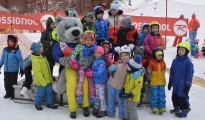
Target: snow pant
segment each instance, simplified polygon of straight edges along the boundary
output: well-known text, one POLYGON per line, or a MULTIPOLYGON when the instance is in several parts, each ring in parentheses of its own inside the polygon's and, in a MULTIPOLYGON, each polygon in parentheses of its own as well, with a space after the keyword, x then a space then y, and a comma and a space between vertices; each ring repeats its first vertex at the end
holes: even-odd
MULTIPOLYGON (((66 92, 68 101, 69 109, 70 112, 76 112, 78 107, 78 105, 76 101, 76 90, 78 78, 77 71, 74 69, 70 67, 65 67, 66 81, 66 92)), ((83 86, 83 99, 82 106, 83 108, 91 106, 90 105, 89 101, 88 88, 88 81, 86 77, 85 76, 85 80, 83 86)))
POLYGON ((44 86, 37 86, 37 88, 35 100, 35 105, 40 105, 42 101, 42 99, 43 101, 45 97, 45 101, 47 105, 55 104, 54 103, 54 97, 52 89, 51 84, 49 84, 43 87, 44 86))
POLYGON ((174 46, 174 47, 180 43, 182 42, 182 37, 176 36, 174 42, 172 46, 174 46))
POLYGON ((179 107, 180 107, 180 110, 188 110, 189 106, 190 106, 189 103, 189 99, 188 95, 185 97, 180 97, 176 94, 172 94, 172 100, 174 108, 179 107))
POLYGON ((120 96, 119 98, 119 95, 121 91, 121 90, 116 89, 110 85, 109 84, 107 85, 108 91, 108 115, 110 116, 114 116, 115 114, 116 109, 116 105, 115 101, 116 103, 116 97, 118 102, 119 116, 120 118, 124 118, 125 117, 124 108, 124 98, 123 100, 120 96))
POLYGON ((31 70, 32 70, 32 66, 30 65, 26 67, 24 71, 25 73, 25 81, 22 87, 26 87, 26 88, 30 89, 30 87, 33 81, 31 70))
POLYGON ((138 104, 139 103, 130 101, 126 99, 125 98, 124 103, 125 109, 124 107, 125 115, 125 119, 128 120, 138 120, 138 115, 137 106, 138 104))
POLYGON ((160 108, 165 108, 166 106, 166 102, 165 97, 166 99, 165 90, 165 86, 161 86, 163 85, 159 86, 150 86, 150 105, 151 109, 155 108, 162 109, 160 108))
MULTIPOLYGON (((78 83, 76 93, 77 96, 82 96, 83 86, 85 78, 85 72, 87 71, 82 68, 84 67, 80 67, 80 69, 78 71, 78 83)), ((88 79, 88 83, 89 89, 88 87, 89 91, 89 96, 91 97, 95 97, 96 95, 96 93, 93 79, 90 77, 86 78, 88 79)), ((86 69, 89 70, 90 70, 90 68, 86 69)))
POLYGON ((8 95, 12 97, 13 99, 14 97, 14 90, 13 85, 16 84, 17 84, 18 74, 18 72, 5 72, 4 70, 4 85, 6 93, 6 95, 8 95))
POLYGON ((46 54, 45 57, 47 58, 49 65, 51 73, 52 77, 53 75, 53 70, 55 63, 54 59, 53 58, 52 54, 46 54))
POLYGON ((95 84, 96 94, 96 101, 94 105, 94 108, 100 111, 106 111, 107 109, 107 107, 105 99, 105 86, 107 85, 103 84, 95 84))
POLYGON ((190 45, 194 44, 193 40, 194 41, 195 38, 196 40, 197 32, 189 32, 190 45))

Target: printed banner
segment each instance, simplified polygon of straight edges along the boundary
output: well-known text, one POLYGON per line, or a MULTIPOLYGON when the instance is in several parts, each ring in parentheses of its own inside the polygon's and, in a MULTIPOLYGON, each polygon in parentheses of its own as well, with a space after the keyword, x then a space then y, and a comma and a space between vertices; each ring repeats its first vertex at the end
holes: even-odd
MULTIPOLYGON (((65 17, 65 14, 62 12, 49 12, 37 14, 27 15, 21 15, 4 13, 0 12, 0 29, 4 30, 5 29, 9 27, 11 25, 17 29, 20 30, 36 30, 43 31, 46 27, 46 22, 48 17, 53 17, 59 15, 65 17)), ((169 36, 186 36, 187 34, 188 19, 171 18, 159 17, 154 17, 136 16, 131 16, 133 21, 133 24, 138 31, 139 32, 141 25, 149 23, 152 21, 156 21, 159 22, 160 26, 160 34, 164 36, 166 35, 169 36), (166 21, 167 19, 167 23, 166 21)), ((82 18, 82 16, 79 17, 82 18)))
POLYGON ((34 30, 38 31, 36 30, 43 31, 46 27, 46 22, 48 17, 53 17, 59 15, 63 16, 64 18, 65 16, 65 14, 61 12, 50 12, 37 14, 27 15, 10 14, 6 13, 0 12, 0 29, 4 30, 5 29, 9 27, 9 26, 13 26, 15 28, 19 30, 34 30))
POLYGON ((140 27, 144 24, 145 24, 149 23, 148 24, 153 21, 157 21, 160 25, 160 34, 163 36, 185 36, 183 37, 187 36, 188 24, 188 19, 171 18, 167 18, 167 25, 166 22, 166 18, 164 17, 152 17, 136 16, 131 16, 133 21, 133 25, 134 25, 137 30, 138 28, 138 32, 140 31, 140 27), (166 30, 167 28, 167 32, 166 30))

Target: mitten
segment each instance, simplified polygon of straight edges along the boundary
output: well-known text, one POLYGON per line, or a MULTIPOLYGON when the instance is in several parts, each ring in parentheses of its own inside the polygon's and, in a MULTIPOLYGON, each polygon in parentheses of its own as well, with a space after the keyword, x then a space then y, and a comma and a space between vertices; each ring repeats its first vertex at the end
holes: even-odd
POLYGON ((172 85, 172 81, 171 80, 168 84, 168 90, 171 90, 172 85))
POLYGON ((93 71, 86 71, 86 76, 89 77, 93 77, 93 71))
POLYGON ((21 68, 19 74, 21 77, 24 75, 24 72, 21 68))
POLYGON ((76 60, 75 59, 71 59, 69 63, 70 63, 71 67, 77 70, 79 69, 79 65, 78 65, 76 60))
POLYGON ((109 69, 110 72, 113 72, 117 70, 117 65, 114 64, 110 66, 109 69))
POLYGON ((190 88, 189 86, 185 86, 183 92, 184 90, 184 94, 188 95, 190 88))
POLYGON ((126 93, 120 96, 124 99, 128 99, 134 96, 132 93, 126 93))

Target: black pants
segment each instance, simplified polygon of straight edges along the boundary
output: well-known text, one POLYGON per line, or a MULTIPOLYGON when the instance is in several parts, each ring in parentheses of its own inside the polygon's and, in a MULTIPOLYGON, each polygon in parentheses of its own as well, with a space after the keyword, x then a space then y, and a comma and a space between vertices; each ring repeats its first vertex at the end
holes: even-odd
POLYGON ((187 97, 180 97, 176 94, 172 94, 172 99, 173 105, 174 107, 179 106, 180 108, 180 110, 188 110, 189 106, 187 99, 187 97))
POLYGON ((61 72, 65 67, 66 66, 60 65, 59 68, 59 77, 61 72))
POLYGON ((18 72, 4 72, 4 85, 6 93, 6 95, 8 95, 12 97, 13 99, 14 97, 14 90, 13 85, 16 84, 17 84, 18 72))
POLYGON ((32 71, 32 66, 30 65, 26 67, 24 71, 25 73, 25 81, 23 85, 23 87, 28 87, 26 88, 30 89, 30 87, 33 81, 32 76, 31 69, 32 71))
POLYGON ((54 58, 53 60, 52 54, 46 54, 45 56, 48 61, 51 73, 52 76, 53 74, 53 70, 55 63, 54 58))

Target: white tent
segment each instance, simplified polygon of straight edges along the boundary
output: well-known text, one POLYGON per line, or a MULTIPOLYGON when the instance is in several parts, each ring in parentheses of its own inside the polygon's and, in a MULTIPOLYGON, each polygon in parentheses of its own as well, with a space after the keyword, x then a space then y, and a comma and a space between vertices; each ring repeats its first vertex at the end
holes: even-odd
POLYGON ((0 7, 0 12, 11 13, 11 11, 1 6, 0 7))

